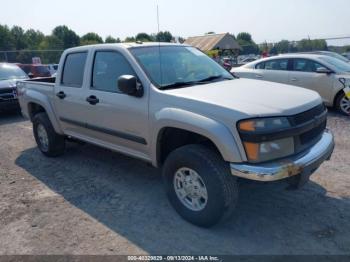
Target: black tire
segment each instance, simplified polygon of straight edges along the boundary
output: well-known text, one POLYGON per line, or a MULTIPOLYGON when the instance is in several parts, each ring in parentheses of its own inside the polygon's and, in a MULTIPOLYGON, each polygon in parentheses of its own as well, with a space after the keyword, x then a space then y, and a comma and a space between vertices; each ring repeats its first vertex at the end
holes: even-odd
POLYGON ((33 131, 36 142, 38 146, 38 147, 43 154, 49 157, 56 157, 63 154, 65 149, 65 140, 64 136, 57 134, 54 129, 46 113, 39 113, 34 116, 33 121, 33 131), (39 124, 43 126, 47 134, 48 140, 48 145, 44 146, 39 138, 38 133, 38 128, 39 124))
POLYGON ((335 106, 338 111, 339 112, 344 115, 350 116, 348 115, 350 115, 350 111, 348 112, 344 111, 341 107, 341 102, 345 97, 345 92, 341 91, 337 96, 335 100, 335 106))
POLYGON ((163 178, 167 195, 171 204, 175 209, 183 218, 191 223, 201 227, 210 227, 227 218, 231 215, 235 208, 238 198, 238 186, 237 179, 230 174, 229 164, 223 160, 219 154, 212 150, 202 145, 187 145, 173 151, 166 160, 163 169, 163 178), (207 190, 207 202, 203 209, 199 211, 194 211, 187 207, 181 202, 176 193, 174 186, 174 177, 177 170, 184 167, 194 170, 200 177, 203 181, 207 190))

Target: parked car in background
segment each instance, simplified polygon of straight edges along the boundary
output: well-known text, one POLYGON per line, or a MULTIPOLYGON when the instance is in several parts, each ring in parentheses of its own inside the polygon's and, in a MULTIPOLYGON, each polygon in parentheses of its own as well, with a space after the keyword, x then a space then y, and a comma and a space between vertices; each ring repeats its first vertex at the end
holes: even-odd
POLYGON ((248 57, 240 61, 240 65, 241 63, 242 65, 258 60, 254 57, 248 57))
POLYGON ((50 77, 51 75, 51 74, 47 66, 46 65, 38 64, 18 64, 18 65, 30 78, 45 77, 50 77))
POLYGON ((343 62, 350 63, 350 60, 346 57, 335 52, 327 51, 314 51, 310 52, 305 52, 311 54, 315 54, 324 55, 336 58, 342 60, 343 62))
POLYGON ((346 52, 342 54, 342 56, 350 60, 350 52, 346 52))
POLYGON ((141 159, 163 169, 164 185, 170 202, 182 217, 194 224, 206 227, 213 225, 233 213, 238 197, 238 186, 237 177, 265 182, 286 179, 293 185, 299 187, 305 184, 313 172, 332 155, 334 145, 333 136, 326 128, 327 111, 319 95, 312 91, 274 83, 245 79, 237 79, 206 55, 195 48, 186 45, 158 43, 136 44, 118 44, 92 45, 68 49, 62 55, 57 77, 18 82, 18 92, 22 113, 33 122, 33 131, 38 147, 44 155, 52 157, 64 154, 66 137, 85 141, 141 159))
POLYGON ((17 97, 16 82, 19 80, 23 80, 28 79, 28 77, 23 70, 21 70, 18 66, 14 64, 4 63, 0 63, 0 109, 11 109, 19 106, 18 103, 17 97))
POLYGON ((51 76, 55 74, 56 73, 58 68, 58 64, 48 64, 46 65, 48 69, 50 72, 51 76))
POLYGON ((334 107, 344 114, 350 115, 350 101, 345 92, 345 88, 349 86, 350 82, 350 64, 333 57, 329 56, 314 54, 288 54, 262 59, 237 68, 232 69, 231 72, 238 77, 256 79, 281 83, 302 87, 316 91, 321 95, 325 104, 330 107, 334 107))

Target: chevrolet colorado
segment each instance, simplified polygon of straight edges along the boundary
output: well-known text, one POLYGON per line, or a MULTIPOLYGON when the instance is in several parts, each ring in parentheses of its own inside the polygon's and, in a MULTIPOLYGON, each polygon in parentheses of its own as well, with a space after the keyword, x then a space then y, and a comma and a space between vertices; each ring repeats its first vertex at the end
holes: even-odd
POLYGON ((214 225, 234 211, 238 196, 238 178, 260 181, 273 181, 285 179, 295 186, 302 186, 320 165, 331 156, 334 146, 333 135, 326 129, 327 111, 320 97, 316 92, 282 84, 245 79, 237 79, 200 51, 188 45, 151 43, 87 45, 66 50, 61 57, 56 78, 20 81, 17 87, 22 113, 32 121, 35 140, 42 153, 50 157, 61 155, 64 151, 67 137, 84 141, 150 162, 156 167, 162 167, 163 178, 166 192, 171 204, 184 219, 198 226, 207 227, 214 225))

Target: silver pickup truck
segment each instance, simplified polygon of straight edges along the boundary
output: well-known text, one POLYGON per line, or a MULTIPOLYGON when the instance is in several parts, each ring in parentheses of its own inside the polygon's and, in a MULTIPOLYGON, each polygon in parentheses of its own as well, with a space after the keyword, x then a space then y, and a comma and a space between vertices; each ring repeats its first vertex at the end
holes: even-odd
POLYGON ((320 165, 331 156, 334 146, 333 136, 326 128, 327 111, 320 97, 316 92, 282 84, 244 79, 237 79, 200 51, 190 46, 174 44, 137 43, 85 46, 66 50, 61 57, 56 78, 20 81, 17 88, 22 113, 32 121, 35 140, 42 153, 52 158, 64 152, 66 138, 73 138, 107 148, 151 163, 156 167, 162 167, 165 189, 171 204, 184 219, 199 226, 210 227, 232 213, 238 198, 238 178, 260 181, 273 181, 285 179, 293 186, 302 186, 320 165))

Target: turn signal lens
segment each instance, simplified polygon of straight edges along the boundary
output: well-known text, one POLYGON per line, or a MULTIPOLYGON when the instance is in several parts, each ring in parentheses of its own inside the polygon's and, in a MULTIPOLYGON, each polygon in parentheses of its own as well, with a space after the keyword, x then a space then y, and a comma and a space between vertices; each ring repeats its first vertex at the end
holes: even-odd
POLYGON ((256 143, 246 142, 244 142, 244 145, 247 156, 249 160, 253 161, 257 161, 259 156, 259 149, 260 145, 256 143))
POLYGON ((255 131, 255 122, 253 121, 245 121, 240 123, 239 124, 239 129, 243 131, 255 131))

